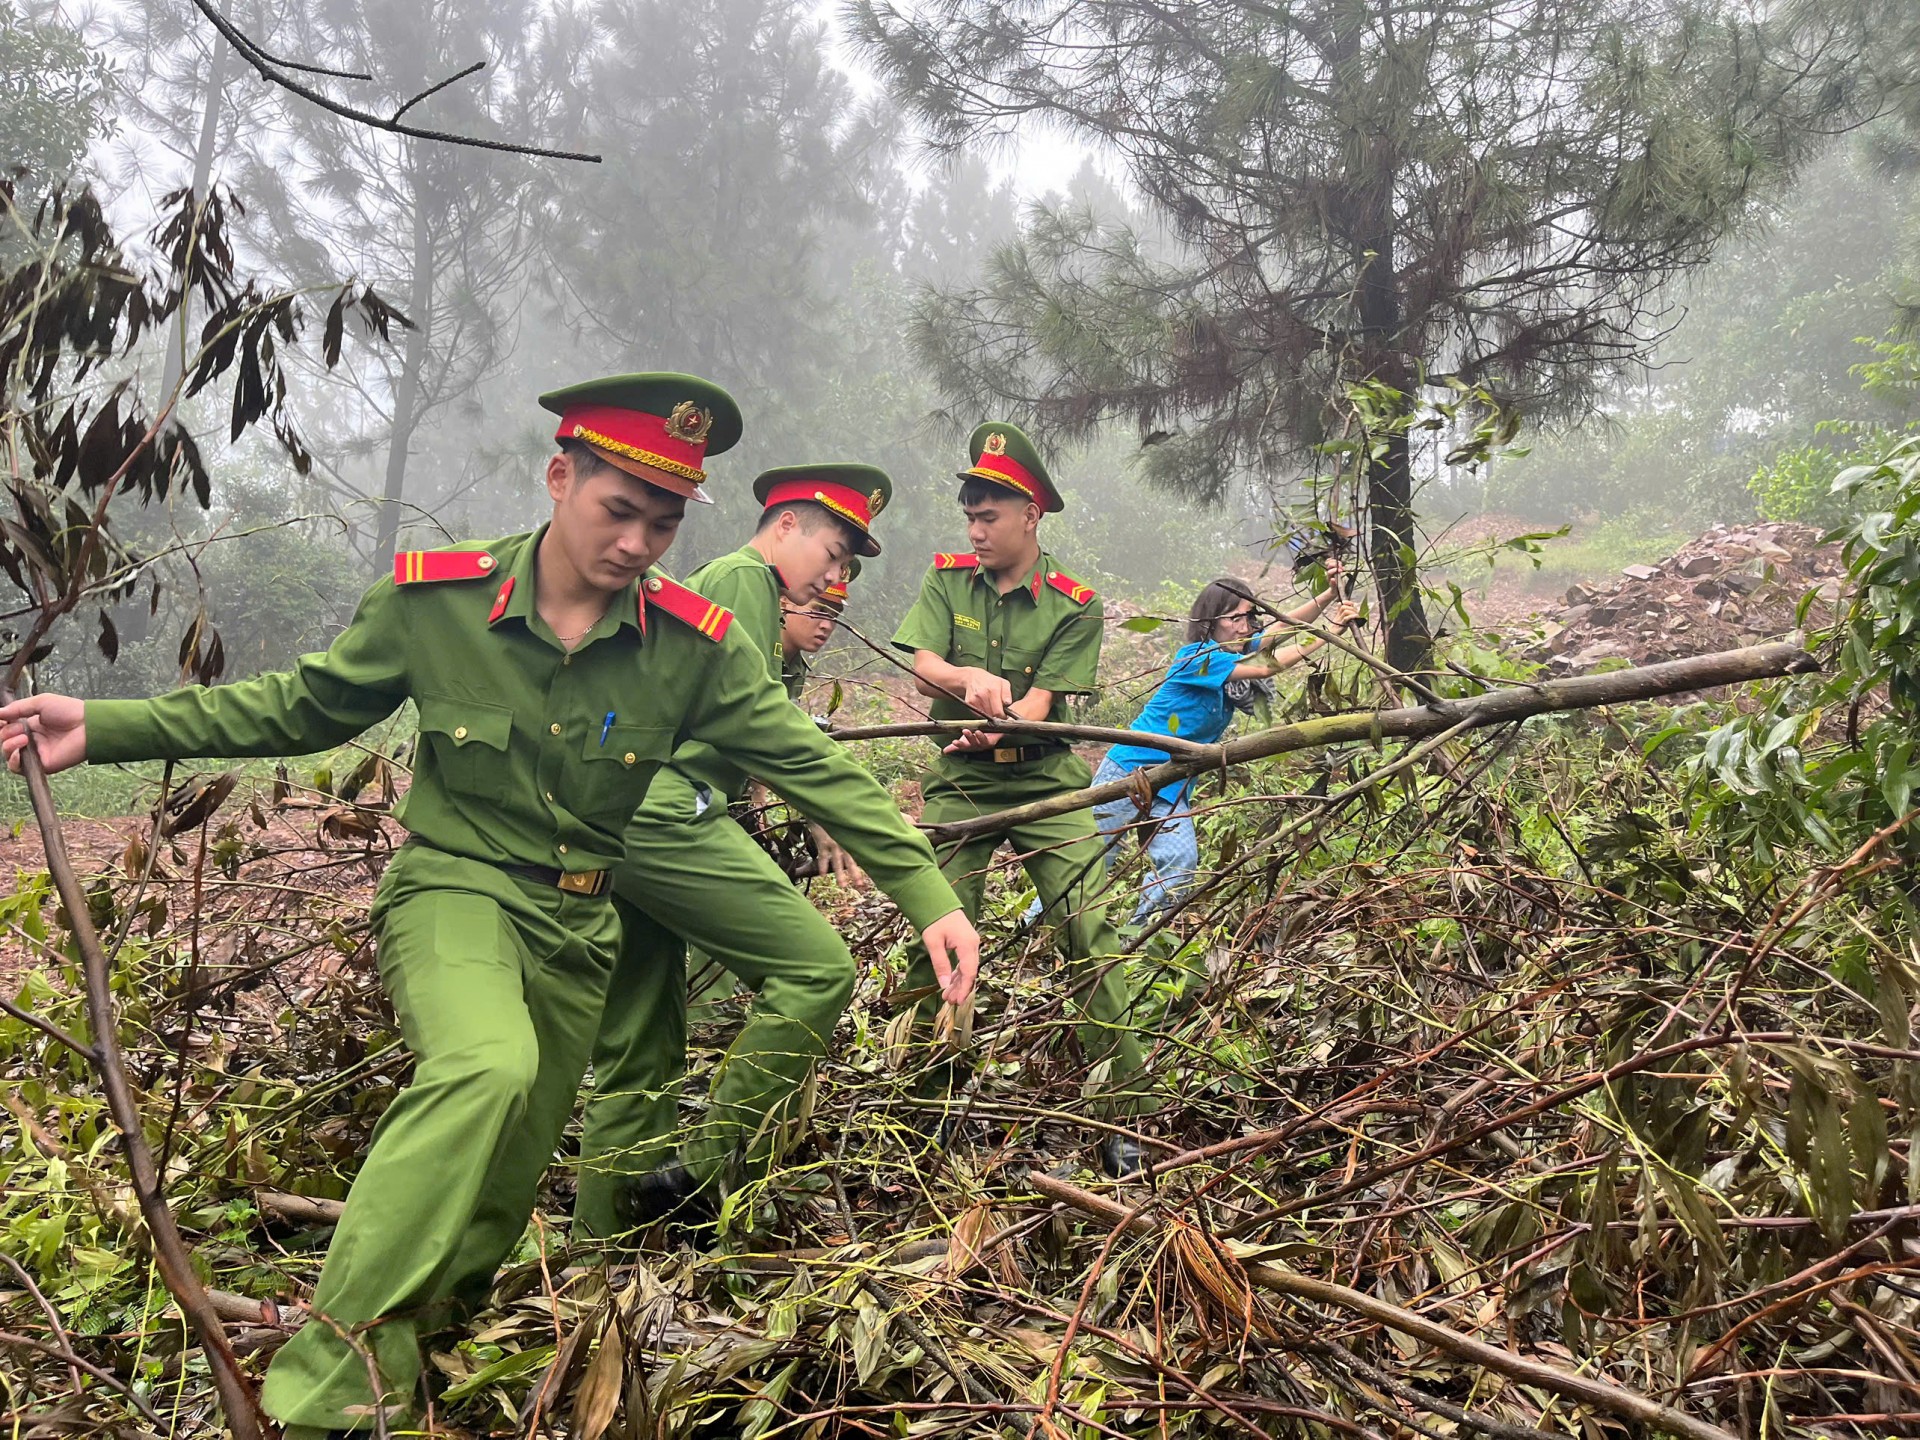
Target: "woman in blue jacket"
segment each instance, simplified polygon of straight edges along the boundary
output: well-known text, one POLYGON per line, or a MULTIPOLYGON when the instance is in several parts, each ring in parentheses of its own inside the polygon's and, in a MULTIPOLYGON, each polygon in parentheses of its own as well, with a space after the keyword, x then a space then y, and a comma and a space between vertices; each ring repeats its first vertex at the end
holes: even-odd
MULTIPOLYGON (((1263 680, 1300 661, 1325 642, 1311 637, 1283 646, 1289 632, 1282 627, 1253 640, 1259 603, 1244 582, 1225 576, 1204 587, 1191 608, 1183 646, 1175 653, 1165 678, 1129 728, 1144 735, 1170 736, 1205 744, 1217 743, 1227 731, 1236 705, 1230 684, 1263 680)), ((1116 846, 1122 829, 1138 826, 1148 867, 1132 925, 1143 925, 1191 886, 1199 858, 1191 802, 1192 778, 1161 787, 1148 812, 1141 812, 1132 797, 1122 797, 1093 808, 1100 829, 1116 846)), ((1092 778, 1095 785, 1122 780, 1135 771, 1166 763, 1168 754, 1147 744, 1113 745, 1092 778)), ((1329 564, 1330 588, 1280 619, 1293 624, 1311 623, 1338 602, 1339 570, 1329 564)), ((1358 606, 1339 600, 1329 626, 1341 629, 1359 620, 1358 606)))

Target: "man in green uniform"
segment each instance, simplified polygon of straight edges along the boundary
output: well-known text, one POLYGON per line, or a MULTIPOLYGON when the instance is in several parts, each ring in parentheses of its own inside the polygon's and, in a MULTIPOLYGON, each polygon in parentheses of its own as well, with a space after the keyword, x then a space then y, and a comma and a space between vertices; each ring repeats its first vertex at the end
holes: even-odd
MULTIPOLYGON (((790 698, 801 704, 805 684, 810 675, 810 658, 826 645, 844 611, 851 581, 861 573, 860 558, 848 558, 839 579, 830 582, 815 602, 800 605, 783 595, 780 602, 782 618, 782 683, 790 698)), ((738 979, 697 948, 689 945, 687 955, 688 998, 687 1025, 711 1022, 717 1016, 717 1005, 738 989, 738 979)), ((819 825, 807 822, 818 866, 816 873, 849 888, 866 888, 870 883, 856 861, 819 825)), ((764 811, 772 798, 762 783, 751 782, 744 803, 750 811, 764 811)), ((824 717, 814 716, 815 724, 825 725, 824 717)))
MULTIPOLYGON (((755 773, 838 836, 862 865, 869 859, 864 836, 844 830, 832 809, 808 804, 779 781, 702 744, 677 750, 626 832, 626 858, 613 879, 624 935, 593 1057, 594 1091, 585 1113, 576 1219, 586 1232, 606 1238, 682 1209, 692 1199, 704 1211, 720 1188, 762 1174, 774 1158, 782 1126, 852 993, 856 972, 847 944, 727 809, 755 773), (747 1022, 716 1069, 706 1114, 677 1148, 672 1144, 686 1030, 687 946, 694 946, 756 992, 747 1022)), ((761 655, 770 684, 782 668, 782 595, 804 604, 816 599, 854 553, 878 554, 870 523, 891 497, 891 480, 872 465, 836 464, 781 467, 757 477, 754 488, 764 512, 748 544, 693 571, 688 583, 730 609, 761 655)), ((915 898, 882 884, 905 907, 915 898)))
POLYGON ((272 1361, 262 1403, 293 1434, 371 1426, 377 1408, 408 1409, 421 1368, 416 1334, 487 1295, 495 1269, 521 1235, 572 1106, 595 1033, 619 934, 609 891, 625 828, 655 773, 681 743, 696 739, 753 768, 866 842, 868 868, 903 897, 928 942, 953 955, 953 990, 964 990, 976 943, 924 842, 904 825, 888 795, 768 682, 764 652, 711 601, 647 570, 671 542, 688 499, 702 499, 703 458, 736 442, 741 418, 725 391, 689 376, 649 374, 595 382, 541 397, 562 419, 546 474, 553 518, 539 530, 472 549, 401 554, 327 652, 302 656, 290 672, 140 701, 84 701, 42 694, 0 708, 0 746, 15 769, 31 736, 47 769, 133 759, 300 754, 341 745, 413 699, 421 728, 412 784, 396 814, 411 834, 387 867, 372 909, 379 967, 415 1062, 414 1079, 382 1116, 311 1299, 315 1316, 272 1361))
MULTIPOLYGON (((1028 436, 1010 424, 989 421, 975 430, 958 500, 968 522, 970 553, 938 554, 892 644, 912 655, 916 687, 931 700, 934 719, 983 721, 943 749, 924 778, 924 824, 948 824, 1087 786, 1090 768, 1064 744, 995 732, 991 719, 1062 720, 1066 698, 1094 688, 1103 627, 1103 608, 1092 588, 1069 576, 1041 547, 1037 531, 1043 515, 1064 508, 1059 494, 1028 436)), ((976 920, 992 855, 1004 837, 1019 851, 1049 919, 1057 922, 1081 1019, 1077 1036, 1089 1068, 1105 1067, 1103 1108, 1114 1114, 1133 1113, 1147 1100, 1142 1048, 1132 1025, 1118 939, 1098 898, 1102 848, 1089 812, 1081 810, 957 845, 943 852, 943 869, 976 920)), ((1143 1164, 1138 1142, 1115 1134, 1100 1146, 1101 1166, 1116 1177, 1137 1174, 1143 1164)), ((935 970, 924 947, 913 948, 906 983, 917 995, 933 995, 935 970)))
POLYGON ((825 647, 845 610, 852 581, 858 578, 862 567, 858 556, 848 560, 839 579, 829 583, 816 600, 809 605, 787 597, 782 598, 782 678, 790 698, 800 703, 803 689, 811 671, 811 657, 825 647))

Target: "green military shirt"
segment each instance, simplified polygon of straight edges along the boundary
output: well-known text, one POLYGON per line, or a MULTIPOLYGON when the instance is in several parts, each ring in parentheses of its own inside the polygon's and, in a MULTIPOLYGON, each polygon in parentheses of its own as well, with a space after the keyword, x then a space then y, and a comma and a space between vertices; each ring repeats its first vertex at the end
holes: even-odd
POLYGON ((570 654, 534 610, 534 566, 541 530, 457 553, 474 558, 473 579, 376 583, 328 651, 303 656, 290 671, 217 687, 191 687, 143 701, 88 701, 85 712, 89 761, 311 753, 345 743, 413 698, 421 727, 412 783, 396 814, 420 842, 480 861, 582 871, 611 868, 624 853, 623 833, 659 767, 689 740, 708 743, 820 813, 832 813, 864 840, 862 861, 918 927, 960 908, 923 838, 901 826, 897 809, 878 783, 800 714, 769 676, 764 646, 735 625, 716 640, 725 613, 658 576, 627 588, 570 654))
MULTIPOLYGON (((778 680, 782 664, 780 595, 783 588, 777 572, 751 544, 701 565, 688 576, 687 586, 734 612, 734 630, 741 630, 765 659, 765 674, 778 680)), ((698 741, 682 746, 672 757, 673 768, 693 782, 705 784, 725 802, 736 798, 745 791, 748 774, 710 744, 698 741)))
MULTIPOLYGON (((1035 686, 1054 692, 1056 700, 1045 720, 1064 721, 1064 696, 1089 692, 1095 688, 1104 617, 1103 605, 1091 589, 1059 570, 1052 556, 1042 552, 1030 576, 1003 595, 971 555, 939 555, 925 577, 918 597, 891 641, 902 651, 928 650, 957 665, 982 668, 1009 681, 1016 702, 1035 686)), ((975 719, 976 715, 957 699, 942 697, 932 701, 932 716, 942 720, 975 719)))
POLYGON ((810 676, 810 664, 806 654, 797 654, 790 658, 783 658, 781 668, 781 680, 788 697, 797 704, 801 702, 806 683, 810 676))

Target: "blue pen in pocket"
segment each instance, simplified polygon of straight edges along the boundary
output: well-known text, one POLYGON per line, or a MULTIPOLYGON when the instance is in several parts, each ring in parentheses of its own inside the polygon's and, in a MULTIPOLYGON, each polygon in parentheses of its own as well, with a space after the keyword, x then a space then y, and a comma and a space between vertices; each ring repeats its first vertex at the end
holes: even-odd
POLYGON ((604 747, 616 719, 616 713, 610 710, 604 717, 599 740, 600 747, 604 747))

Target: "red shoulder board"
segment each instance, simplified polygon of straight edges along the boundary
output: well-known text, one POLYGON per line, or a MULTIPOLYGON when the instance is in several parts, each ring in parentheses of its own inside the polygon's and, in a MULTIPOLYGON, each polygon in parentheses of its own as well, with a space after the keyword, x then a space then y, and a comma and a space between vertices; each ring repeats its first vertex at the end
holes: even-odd
POLYGON ((1050 586, 1080 605, 1085 606, 1094 598, 1096 593, 1093 588, 1060 571, 1055 570, 1048 573, 1047 582, 1050 586))
POLYGON ((394 581, 396 585, 426 582, 462 581, 487 577, 494 571, 498 563, 493 555, 485 551, 409 551, 396 553, 394 557, 394 581))
POLYGON ((724 637, 734 620, 734 613, 673 580, 654 575, 645 581, 644 588, 647 603, 666 612, 712 640, 719 641, 724 637))
POLYGON ((934 557, 934 569, 939 570, 966 569, 978 568, 979 558, 977 554, 968 552, 959 554, 947 553, 936 553, 934 557))

